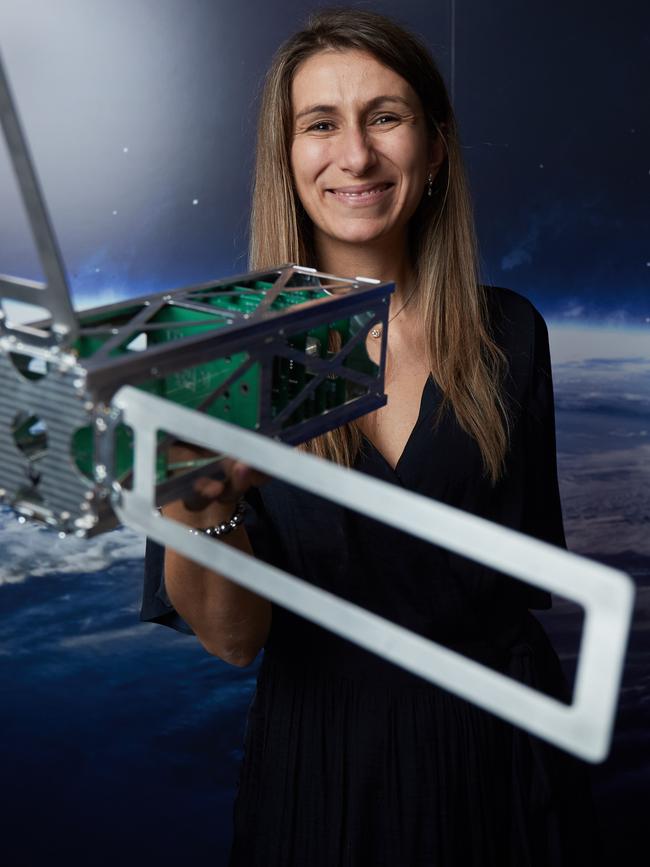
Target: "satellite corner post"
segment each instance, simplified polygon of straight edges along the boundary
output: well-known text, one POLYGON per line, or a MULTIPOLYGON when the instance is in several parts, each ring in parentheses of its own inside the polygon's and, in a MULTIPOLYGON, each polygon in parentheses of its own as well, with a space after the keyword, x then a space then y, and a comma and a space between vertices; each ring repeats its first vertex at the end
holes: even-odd
POLYGON ((46 278, 46 284, 0 275, 0 498, 24 519, 41 522, 61 533, 89 536, 124 523, 248 588, 518 726, 590 762, 602 761, 608 754, 634 599, 634 585, 628 575, 434 500, 290 448, 385 405, 384 382, 389 297, 395 286, 360 277, 343 278, 291 264, 74 313, 58 246, 0 59, 0 117, 46 278), (157 507, 189 490, 194 479, 214 467, 225 454, 389 525, 580 604, 586 611, 573 704, 565 705, 426 638, 211 538, 192 535, 181 525, 162 516, 157 507), (209 450, 209 457, 180 468, 169 460, 169 445, 178 438, 209 450), (51 317, 27 323, 11 322, 3 301, 8 298, 47 309, 51 317), (364 346, 369 330, 382 323, 378 362, 371 361, 364 346))

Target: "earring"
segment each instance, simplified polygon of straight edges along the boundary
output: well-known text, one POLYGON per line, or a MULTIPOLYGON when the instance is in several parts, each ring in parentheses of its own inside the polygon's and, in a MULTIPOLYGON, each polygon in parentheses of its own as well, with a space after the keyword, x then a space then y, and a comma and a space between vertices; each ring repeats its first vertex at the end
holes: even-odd
POLYGON ((427 192, 428 197, 432 197, 432 193, 433 177, 431 171, 428 176, 428 194, 427 192))

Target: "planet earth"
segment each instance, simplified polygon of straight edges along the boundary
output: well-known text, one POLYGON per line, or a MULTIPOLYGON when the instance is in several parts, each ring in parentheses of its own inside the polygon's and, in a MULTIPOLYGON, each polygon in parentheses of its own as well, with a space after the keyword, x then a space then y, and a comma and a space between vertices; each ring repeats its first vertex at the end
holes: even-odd
MULTIPOLYGON (((259 660, 251 667, 237 670, 207 653, 194 638, 139 620, 144 539, 124 527, 91 540, 61 539, 44 528, 18 524, 11 512, 0 511, 0 695, 0 764, 2 771, 3 862, 11 867, 32 867, 57 861, 70 867, 127 863, 164 867, 198 863, 226 864, 231 837, 232 805, 241 757, 246 711, 252 697, 259 660)), ((650 778, 650 331, 564 328, 550 329, 556 408, 558 471, 569 550, 626 571, 637 584, 637 597, 610 756, 593 770, 594 792, 607 858, 627 866, 646 862, 644 825, 650 778)), ((549 612, 538 612, 571 678, 579 648, 581 612, 570 600, 557 598, 549 612)))

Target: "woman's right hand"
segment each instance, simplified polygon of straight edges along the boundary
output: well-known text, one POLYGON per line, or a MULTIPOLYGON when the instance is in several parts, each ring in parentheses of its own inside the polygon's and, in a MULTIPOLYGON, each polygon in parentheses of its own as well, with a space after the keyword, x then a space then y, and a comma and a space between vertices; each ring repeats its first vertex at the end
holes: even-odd
MULTIPOLYGON (((193 484, 193 490, 183 498, 183 505, 190 511, 201 511, 214 502, 226 504, 235 503, 252 486, 259 486, 271 480, 270 476, 242 462, 225 456, 220 461, 216 470, 212 470, 209 475, 197 478, 193 484)), ((171 464, 201 460, 214 456, 214 452, 178 440, 170 447, 168 455, 171 464)))

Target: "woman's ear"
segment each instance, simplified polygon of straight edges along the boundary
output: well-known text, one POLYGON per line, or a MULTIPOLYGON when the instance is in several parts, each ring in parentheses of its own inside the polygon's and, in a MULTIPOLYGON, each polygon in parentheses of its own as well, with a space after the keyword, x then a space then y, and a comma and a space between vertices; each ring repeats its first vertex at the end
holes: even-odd
POLYGON ((443 136, 446 131, 446 124, 440 124, 442 134, 438 133, 430 144, 429 151, 429 161, 428 168, 431 174, 435 176, 446 155, 446 144, 443 140, 443 136))

